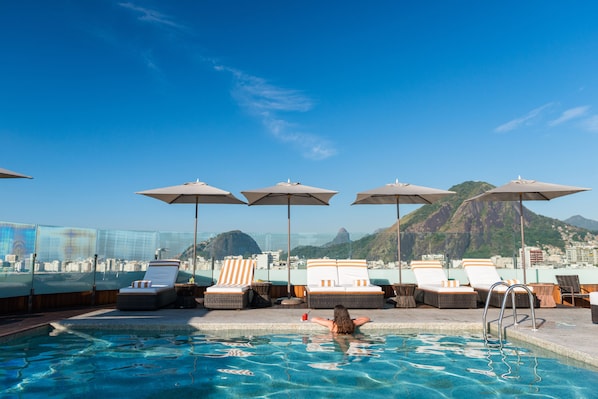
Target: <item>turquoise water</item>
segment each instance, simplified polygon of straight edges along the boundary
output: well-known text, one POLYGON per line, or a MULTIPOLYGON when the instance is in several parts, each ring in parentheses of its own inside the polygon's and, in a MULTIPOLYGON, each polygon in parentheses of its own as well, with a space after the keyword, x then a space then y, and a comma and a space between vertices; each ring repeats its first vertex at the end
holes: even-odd
POLYGON ((252 397, 275 398, 385 398, 469 398, 476 397, 557 398, 595 398, 598 372, 561 363, 556 359, 540 355, 532 350, 507 344, 502 349, 486 345, 480 336, 452 336, 432 334, 386 335, 367 335, 334 339, 330 334, 313 335, 282 334, 225 338, 200 334, 189 335, 129 333, 104 331, 97 331, 92 333, 64 332, 12 341, 0 346, 0 398, 71 398, 88 396, 92 398, 243 398, 252 397))

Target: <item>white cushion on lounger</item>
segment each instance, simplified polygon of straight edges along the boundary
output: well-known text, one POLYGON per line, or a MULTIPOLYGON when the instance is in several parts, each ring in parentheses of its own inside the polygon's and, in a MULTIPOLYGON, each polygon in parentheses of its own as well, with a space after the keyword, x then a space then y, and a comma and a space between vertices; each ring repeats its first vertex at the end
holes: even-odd
POLYGON ((336 260, 332 259, 308 259, 306 267, 307 267, 307 286, 320 286, 322 280, 331 280, 335 282, 334 286, 338 286, 338 275, 337 271, 336 260))
POLYGON ((241 293, 247 291, 250 287, 245 285, 227 286, 221 286, 215 285, 206 288, 206 292, 215 293, 241 293))
POLYGON ((342 293, 345 291, 344 287, 340 287, 338 284, 338 276, 336 264, 336 259, 307 259, 307 290, 310 292, 337 292, 342 293), (322 286, 322 281, 334 281, 334 286, 322 286))
POLYGON ((337 259, 337 264, 339 279, 339 285, 346 286, 354 286, 355 280, 367 280, 369 285, 369 278, 366 260, 352 259, 337 259))
POLYGON ((119 289, 119 293, 135 293, 139 294, 156 293, 169 289, 173 289, 177 279, 180 262, 171 260, 157 260, 155 261, 151 261, 142 280, 145 281, 151 281, 151 287, 144 288, 132 287, 127 287, 119 289))
POLYGON ((442 285, 432 284, 427 284, 425 285, 418 285, 418 288, 421 290, 431 291, 441 293, 465 293, 474 292, 474 288, 466 286, 452 287, 443 287, 442 285))
MULTIPOLYGON (((493 284, 502 280, 491 260, 487 259, 463 259, 463 267, 468 277, 470 284, 474 289, 489 290, 493 284)), ((502 292, 506 291, 508 287, 504 285, 500 285, 494 288, 494 292, 502 292)), ((526 292, 526 290, 522 288, 516 288, 513 290, 517 293, 522 292, 526 292)), ((528 287, 533 293, 533 286, 527 286, 528 287)))
POLYGON ((462 264, 469 280, 470 285, 475 288, 489 287, 496 282, 501 281, 500 277, 493 262, 489 259, 464 259, 462 264))
POLYGON ((371 284, 368 273, 367 262, 365 259, 337 259, 337 264, 339 279, 339 284, 346 289, 347 292, 378 292, 383 289, 379 286, 371 284), (366 285, 357 285, 355 281, 366 282, 366 285))
POLYGON ((472 287, 464 287, 460 286, 454 287, 448 287, 444 286, 448 281, 440 261, 411 261, 411 267, 417 282, 419 289, 441 293, 466 293, 475 291, 472 287))
MULTIPOLYGON (((494 292, 498 292, 499 293, 504 292, 507 290, 508 286, 503 285, 499 285, 494 288, 494 292)), ((475 287, 475 289, 484 290, 490 290, 492 284, 488 285, 482 284, 480 285, 475 287)), ((516 293, 524 292, 528 292, 523 288, 518 287, 513 289, 516 293)), ((532 286, 527 285, 527 288, 533 293, 534 291, 532 286)))
POLYGON ((178 275, 178 265, 167 265, 166 262, 157 262, 151 262, 144 276, 143 280, 148 280, 152 281, 152 286, 174 286, 178 275))

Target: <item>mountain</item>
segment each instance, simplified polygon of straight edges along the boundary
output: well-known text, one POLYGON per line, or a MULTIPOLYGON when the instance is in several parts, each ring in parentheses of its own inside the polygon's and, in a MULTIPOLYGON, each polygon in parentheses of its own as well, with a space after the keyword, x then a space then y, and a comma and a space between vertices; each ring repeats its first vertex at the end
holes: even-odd
MULTIPOLYGON (((512 256, 521 245, 519 210, 519 202, 465 202, 465 200, 493 188, 489 183, 469 181, 450 187, 456 193, 432 204, 423 206, 401 218, 401 256, 403 261, 420 258, 424 254, 446 254, 452 259, 459 259, 465 257, 489 257, 493 255, 512 256)), ((374 259, 381 259, 387 262, 396 260, 397 246, 396 224, 386 229, 353 242, 321 247, 297 247, 292 252, 300 257, 346 257, 374 259)), ((561 233, 567 232, 581 242, 587 232, 558 220, 538 215, 524 207, 524 224, 526 245, 540 245, 556 247, 564 251, 565 243, 561 233)))
MULTIPOLYGON (((212 258, 219 260, 227 256, 239 256, 248 257, 254 254, 258 254, 262 252, 260 248, 253 238, 238 230, 218 234, 217 236, 201 242, 197 244, 196 251, 198 256, 201 256, 207 259, 212 258)), ((193 246, 189 246, 180 256, 181 259, 193 258, 193 246)))
POLYGON ((346 229, 344 228, 340 228, 337 234, 334 239, 330 242, 323 245, 325 247, 329 247, 333 245, 344 244, 346 244, 350 242, 350 235, 346 229))
POLYGON ((598 232, 598 221, 587 219, 579 215, 576 215, 564 220, 565 223, 585 229, 596 232, 598 232))

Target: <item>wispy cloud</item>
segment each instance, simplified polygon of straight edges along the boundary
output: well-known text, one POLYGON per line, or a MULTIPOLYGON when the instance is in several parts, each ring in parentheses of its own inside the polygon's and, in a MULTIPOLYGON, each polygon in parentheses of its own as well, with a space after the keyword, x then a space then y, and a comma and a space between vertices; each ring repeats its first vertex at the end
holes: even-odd
POLYGON ((584 116, 590 108, 590 106, 582 106, 578 107, 572 108, 563 112, 560 117, 556 119, 549 122, 548 123, 549 126, 555 126, 561 124, 570 120, 584 116))
POLYGON ((598 115, 594 115, 592 116, 587 118, 582 121, 581 122, 581 126, 586 130, 592 132, 598 132, 598 115))
POLYGON ((319 160, 328 158, 336 154, 336 150, 330 141, 313 134, 302 132, 298 126, 281 117, 282 113, 297 112, 306 112, 312 109, 313 101, 300 91, 276 86, 270 83, 265 79, 245 73, 237 69, 221 65, 215 65, 214 70, 230 73, 233 79, 232 95, 240 106, 249 114, 260 119, 261 122, 270 133, 274 137, 280 141, 294 146, 307 158, 319 160))
POLYGON ((530 111, 525 115, 521 117, 512 120, 495 128, 494 131, 498 133, 502 133, 509 132, 518 128, 524 125, 529 125, 542 114, 542 112, 546 110, 555 104, 551 102, 534 109, 530 111))
MULTIPOLYGON (((266 79, 246 73, 239 69, 223 65, 206 56, 200 55, 202 62, 210 63, 216 71, 228 73, 232 79, 232 96, 240 107, 253 117, 258 118, 267 131, 277 140, 293 147, 308 159, 322 160, 334 156, 337 152, 332 142, 320 136, 302 131, 301 127, 287 120, 290 113, 307 112, 313 108, 313 101, 301 91, 277 86, 271 83, 266 79)), ((137 19, 161 27, 174 28, 182 33, 191 34, 192 32, 173 18, 154 9, 139 6, 131 2, 123 2, 118 5, 137 14, 137 19)), ((156 71, 160 71, 151 52, 143 52, 143 59, 148 68, 156 71)))
POLYGON ((139 6, 129 2, 125 3, 119 3, 119 6, 126 8, 135 12, 139 14, 138 19, 142 21, 175 28, 180 29, 184 28, 184 26, 179 24, 173 20, 170 16, 163 14, 156 10, 139 6))

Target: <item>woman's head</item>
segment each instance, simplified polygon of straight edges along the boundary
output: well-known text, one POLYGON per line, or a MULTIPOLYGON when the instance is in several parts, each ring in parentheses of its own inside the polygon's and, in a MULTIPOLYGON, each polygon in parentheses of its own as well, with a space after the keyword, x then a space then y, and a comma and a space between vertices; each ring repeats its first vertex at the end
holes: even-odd
POLYGON ((342 334, 353 334, 355 327, 347 309, 342 305, 336 305, 334 309, 334 316, 333 320, 336 327, 336 332, 342 334))

